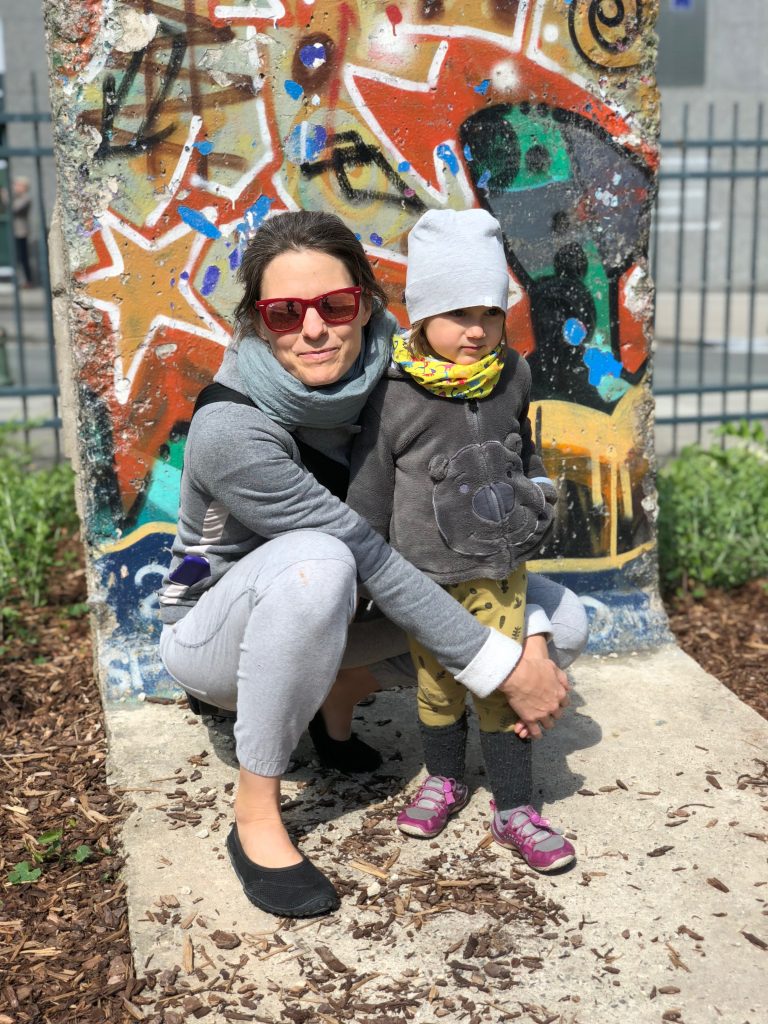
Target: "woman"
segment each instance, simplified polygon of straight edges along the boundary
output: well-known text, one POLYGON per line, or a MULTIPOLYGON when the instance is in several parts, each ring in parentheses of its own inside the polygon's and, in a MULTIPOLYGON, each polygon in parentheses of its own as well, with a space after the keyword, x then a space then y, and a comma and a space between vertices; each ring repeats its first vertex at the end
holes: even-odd
MULTIPOLYGON (((568 681, 559 667, 542 654, 542 644, 521 646, 480 624, 454 600, 401 557, 330 489, 343 496, 350 441, 364 403, 387 366, 396 323, 384 309, 385 297, 354 234, 333 215, 302 211, 267 220, 247 247, 238 276, 246 290, 236 312, 236 344, 226 352, 216 382, 226 388, 196 412, 188 434, 174 559, 161 591, 161 654, 168 671, 194 696, 224 708, 237 708, 235 735, 240 771, 233 826, 227 841, 230 859, 250 901, 266 911, 285 916, 306 916, 334 910, 340 901, 330 881, 293 846, 280 817, 280 777, 298 740, 328 696, 343 659, 360 585, 389 621, 361 624, 369 642, 366 655, 348 653, 346 664, 353 667, 405 651, 408 643, 392 624, 414 636, 467 688, 481 696, 499 688, 534 737, 553 725, 567 702, 568 681)), ((365 688, 366 673, 351 672, 340 702, 334 694, 326 704, 339 726, 365 688)), ((555 622, 570 592, 544 581, 541 591, 546 613, 555 622)), ((584 631, 561 642, 571 649, 556 652, 564 664, 576 655, 586 639, 584 631)))

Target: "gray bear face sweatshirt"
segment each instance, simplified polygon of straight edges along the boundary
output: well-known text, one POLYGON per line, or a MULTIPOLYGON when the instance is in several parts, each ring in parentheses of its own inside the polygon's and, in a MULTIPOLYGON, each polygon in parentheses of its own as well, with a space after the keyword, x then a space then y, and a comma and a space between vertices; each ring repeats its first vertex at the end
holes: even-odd
POLYGON ((513 350, 508 350, 500 377, 492 393, 483 399, 446 398, 430 392, 394 363, 368 400, 353 448, 348 503, 389 540, 392 546, 436 581, 445 584, 480 578, 503 579, 539 550, 553 522, 557 493, 535 449, 528 414, 531 379, 528 363, 513 350))

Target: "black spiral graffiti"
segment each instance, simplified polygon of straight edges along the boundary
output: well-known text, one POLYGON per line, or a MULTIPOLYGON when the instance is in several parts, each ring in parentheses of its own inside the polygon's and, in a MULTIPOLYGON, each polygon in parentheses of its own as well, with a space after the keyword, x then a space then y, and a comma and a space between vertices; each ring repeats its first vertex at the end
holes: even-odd
POLYGON ((614 58, 621 58, 617 66, 623 69, 638 64, 639 60, 627 60, 626 55, 640 37, 644 19, 643 0, 576 0, 569 7, 569 30, 573 44, 585 61, 606 70, 614 68, 614 58), (585 6, 590 45, 585 46, 583 16, 585 6), (595 47, 602 51, 603 59, 598 59, 594 54, 595 47))

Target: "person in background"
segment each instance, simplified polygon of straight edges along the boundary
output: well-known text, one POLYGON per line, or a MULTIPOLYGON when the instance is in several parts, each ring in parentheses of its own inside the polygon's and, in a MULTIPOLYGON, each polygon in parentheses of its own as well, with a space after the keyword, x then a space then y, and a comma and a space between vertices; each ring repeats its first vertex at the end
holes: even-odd
POLYGON ((24 177, 19 177, 14 179, 12 187, 12 207, 13 229, 16 251, 16 265, 22 269, 24 277, 23 288, 33 288, 33 278, 29 250, 30 216, 32 199, 30 181, 24 177))

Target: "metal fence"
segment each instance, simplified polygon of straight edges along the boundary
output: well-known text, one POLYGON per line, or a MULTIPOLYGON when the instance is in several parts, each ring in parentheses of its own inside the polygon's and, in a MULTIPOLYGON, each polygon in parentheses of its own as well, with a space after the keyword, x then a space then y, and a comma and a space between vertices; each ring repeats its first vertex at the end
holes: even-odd
POLYGON ((713 103, 702 109, 682 106, 678 133, 662 139, 661 175, 651 237, 651 267, 656 286, 654 381, 657 455, 663 460, 690 442, 708 442, 718 424, 741 420, 768 420, 768 248, 762 239, 768 225, 763 202, 763 182, 768 174, 763 103, 745 109, 737 103, 724 110, 713 103))
MULTIPOLYGON (((724 112, 713 104, 705 109, 682 107, 679 130, 663 139, 658 196, 652 224, 650 255, 656 290, 654 393, 656 400, 656 451, 662 462, 692 441, 706 442, 718 424, 744 419, 768 421, 768 247, 762 240, 768 225, 762 195, 763 180, 768 174, 763 104, 745 111, 737 103, 724 112)), ((52 148, 41 135, 51 117, 43 112, 16 114, 0 112, 0 185, 5 201, 0 208, 0 423, 17 423, 42 459, 60 459, 60 429, 47 248, 47 212, 52 206, 52 148), (34 214, 31 242, 32 282, 25 281, 14 235, 10 196, 17 166, 31 179, 34 214)))
POLYGON ((59 460, 61 456, 59 407, 47 243, 49 210, 53 199, 46 194, 47 184, 53 180, 53 149, 43 136, 50 121, 50 114, 34 109, 27 113, 14 114, 0 110, 0 426, 17 426, 26 443, 31 444, 41 460, 59 460), (13 208, 26 181, 29 203, 25 214, 13 208))

